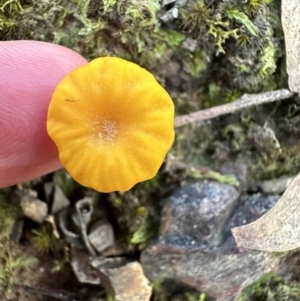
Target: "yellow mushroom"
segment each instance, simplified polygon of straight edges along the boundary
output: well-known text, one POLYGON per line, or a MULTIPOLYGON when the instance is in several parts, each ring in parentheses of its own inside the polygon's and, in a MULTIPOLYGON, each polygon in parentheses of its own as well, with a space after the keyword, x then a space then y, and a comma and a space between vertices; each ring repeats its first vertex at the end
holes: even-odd
POLYGON ((159 84, 151 73, 131 62, 113 57, 102 57, 94 60, 87 64, 76 69, 61 80, 53 94, 48 112, 47 127, 48 133, 58 148, 60 160, 67 170, 76 181, 85 186, 90 187, 101 192, 124 191, 129 190, 137 183, 151 178, 155 176, 174 140, 174 105, 169 95, 159 84))

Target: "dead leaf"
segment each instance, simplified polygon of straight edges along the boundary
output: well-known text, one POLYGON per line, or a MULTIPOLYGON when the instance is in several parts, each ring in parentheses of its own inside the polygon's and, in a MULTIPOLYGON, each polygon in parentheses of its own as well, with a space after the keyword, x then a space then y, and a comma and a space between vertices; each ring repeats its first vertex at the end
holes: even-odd
POLYGON ((300 66, 299 62, 300 60, 300 19, 300 0, 282 0, 282 16, 281 16, 285 39, 286 54, 287 60, 287 72, 289 76, 289 87, 291 91, 299 93, 300 89, 300 83, 299 79, 300 75, 300 66))
POLYGON ((242 226, 231 229, 238 246, 253 249, 264 251, 279 252, 291 250, 300 247, 300 173, 299 173, 273 208, 255 222, 242 226))

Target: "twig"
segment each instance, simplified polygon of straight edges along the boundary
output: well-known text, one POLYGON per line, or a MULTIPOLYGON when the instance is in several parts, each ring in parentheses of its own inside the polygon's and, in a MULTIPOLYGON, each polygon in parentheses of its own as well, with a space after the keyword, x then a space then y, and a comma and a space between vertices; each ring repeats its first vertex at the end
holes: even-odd
POLYGON ((268 92, 257 94, 245 94, 233 102, 215 107, 207 109, 176 117, 175 120, 175 127, 177 128, 192 123, 210 119, 223 115, 230 113, 234 113, 236 111, 256 105, 260 105, 266 103, 274 102, 280 100, 287 99, 293 96, 295 94, 287 89, 281 89, 268 92))

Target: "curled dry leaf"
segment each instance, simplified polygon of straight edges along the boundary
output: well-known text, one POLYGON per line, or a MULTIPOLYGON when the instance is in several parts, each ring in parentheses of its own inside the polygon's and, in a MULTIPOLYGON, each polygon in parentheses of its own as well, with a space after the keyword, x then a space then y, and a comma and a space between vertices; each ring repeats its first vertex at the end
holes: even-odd
MULTIPOLYGON (((244 226, 233 228, 232 231, 238 246, 265 251, 286 251, 300 247, 300 212, 299 208, 300 202, 300 174, 295 178, 290 184, 285 192, 274 207, 266 214, 256 221, 244 226)), ((293 91, 299 93, 300 89, 299 80, 300 70, 299 63, 300 53, 299 49, 300 41, 300 23, 299 19, 300 13, 300 0, 295 1, 291 0, 282 0, 282 22, 285 38, 285 42, 287 58, 287 70, 289 77, 289 88, 293 91)))
POLYGON ((288 251, 300 247, 300 173, 299 173, 273 208, 255 222, 243 226, 237 227, 232 229, 232 232, 238 245, 238 246, 253 249, 265 251, 277 252, 288 251))
POLYGON ((300 68, 299 60, 300 58, 300 53, 299 49, 300 45, 300 4, 300 0, 282 0, 282 15, 281 17, 284 34, 285 39, 286 57, 287 70, 289 83, 289 87, 291 91, 299 93, 300 91, 300 82, 299 84, 300 68))

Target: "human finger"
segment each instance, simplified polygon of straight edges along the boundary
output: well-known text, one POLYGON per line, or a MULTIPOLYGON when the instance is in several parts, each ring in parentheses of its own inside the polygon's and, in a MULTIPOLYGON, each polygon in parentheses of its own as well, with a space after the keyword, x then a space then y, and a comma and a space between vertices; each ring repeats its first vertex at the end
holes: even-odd
POLYGON ((84 58, 71 50, 61 46, 49 43, 34 41, 9 41, 0 43, 0 167, 0 188, 27 181, 55 170, 61 167, 56 147, 48 135, 46 129, 47 109, 53 92, 59 81, 68 73, 75 68, 86 63, 84 58))

